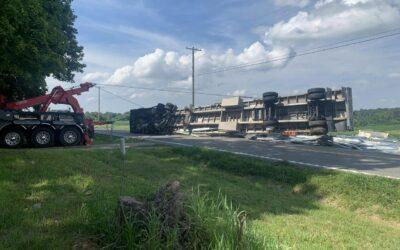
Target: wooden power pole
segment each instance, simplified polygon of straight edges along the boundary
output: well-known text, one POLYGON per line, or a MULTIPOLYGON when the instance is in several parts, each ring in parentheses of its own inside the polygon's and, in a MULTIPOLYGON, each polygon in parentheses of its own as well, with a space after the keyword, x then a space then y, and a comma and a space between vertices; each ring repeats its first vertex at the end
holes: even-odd
POLYGON ((192 51, 192 102, 191 107, 194 108, 195 106, 195 51, 201 51, 201 49, 195 48, 194 46, 185 48, 192 51))

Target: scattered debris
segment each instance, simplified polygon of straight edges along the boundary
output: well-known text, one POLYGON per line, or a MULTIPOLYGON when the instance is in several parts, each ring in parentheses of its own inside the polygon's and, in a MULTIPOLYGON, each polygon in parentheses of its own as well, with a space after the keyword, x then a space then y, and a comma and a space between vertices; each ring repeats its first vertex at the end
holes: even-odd
POLYGON ((131 110, 130 119, 130 132, 133 133, 160 135, 172 134, 174 130, 176 116, 174 115, 177 110, 177 106, 170 103, 166 104, 158 104, 157 106, 150 108, 143 108, 139 109, 131 110))
POLYGON ((377 132, 369 130, 359 130, 358 136, 360 137, 369 138, 374 138, 387 139, 389 135, 389 133, 383 132, 377 132))
POLYGON ((304 135, 290 136, 285 136, 278 134, 271 134, 267 135, 264 134, 260 135, 255 135, 248 138, 251 140, 265 141, 276 142, 282 142, 289 143, 310 145, 327 146, 331 146, 347 148, 359 150, 367 150, 365 149, 381 151, 385 153, 396 154, 400 154, 400 142, 396 140, 387 139, 383 138, 371 137, 347 136, 343 135, 331 136, 308 136, 304 135))

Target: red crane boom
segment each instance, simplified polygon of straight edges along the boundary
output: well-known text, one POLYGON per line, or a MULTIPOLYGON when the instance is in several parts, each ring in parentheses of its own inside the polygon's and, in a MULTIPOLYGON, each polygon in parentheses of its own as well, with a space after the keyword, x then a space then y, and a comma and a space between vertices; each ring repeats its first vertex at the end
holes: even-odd
POLYGON ((72 88, 68 90, 65 90, 60 86, 55 87, 49 94, 20 101, 14 102, 6 102, 4 97, 0 97, 0 106, 4 106, 5 109, 17 110, 21 110, 38 105, 41 105, 39 112, 46 112, 50 104, 65 104, 71 106, 75 113, 80 113, 81 115, 84 111, 80 106, 78 100, 73 95, 80 95, 81 93, 89 91, 89 89, 95 86, 95 84, 86 82, 86 83, 80 84, 80 87, 72 88))

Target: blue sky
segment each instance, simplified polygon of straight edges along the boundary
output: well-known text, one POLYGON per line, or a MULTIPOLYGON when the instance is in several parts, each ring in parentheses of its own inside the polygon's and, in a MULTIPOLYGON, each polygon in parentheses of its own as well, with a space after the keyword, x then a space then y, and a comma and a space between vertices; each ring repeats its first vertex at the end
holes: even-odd
MULTIPOLYGON (((112 86, 122 84, 158 88, 190 88, 190 56, 185 47, 194 45, 202 49, 196 56, 196 68, 199 73, 212 71, 217 68, 272 59, 337 42, 371 35, 400 27, 400 0, 252 0, 193 1, 177 0, 171 1, 82 0, 74 2, 73 7, 77 17, 78 41, 84 47, 86 68, 84 73, 76 76, 76 82, 89 81, 110 85, 106 89, 144 106, 152 106, 160 102, 172 102, 181 107, 190 104, 191 95, 117 88, 112 86)), ((284 60, 247 69, 196 77, 197 88, 204 92, 260 96, 266 91, 276 91, 283 95, 303 92, 311 87, 320 86, 336 88, 347 86, 353 87, 355 108, 393 107, 400 106, 400 35, 372 42, 307 56, 284 60)), ((112 111, 123 112, 136 107, 103 92, 102 97, 102 111, 112 111)), ((79 97, 83 107, 91 112, 97 109, 97 91, 92 91, 79 97)), ((219 101, 219 97, 197 95, 197 105, 204 105, 219 101)), ((72 85, 58 82, 49 78, 49 87, 59 84, 67 87, 72 85)))

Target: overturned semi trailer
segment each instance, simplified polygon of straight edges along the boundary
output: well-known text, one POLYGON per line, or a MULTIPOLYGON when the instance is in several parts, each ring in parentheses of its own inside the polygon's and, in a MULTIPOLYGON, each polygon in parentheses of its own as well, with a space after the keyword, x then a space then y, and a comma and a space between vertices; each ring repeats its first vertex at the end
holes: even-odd
POLYGON ((328 132, 353 130, 353 117, 352 88, 344 87, 336 90, 328 88, 315 88, 309 89, 306 93, 287 96, 280 96, 275 92, 265 92, 261 98, 247 101, 243 101, 241 97, 236 97, 223 99, 221 103, 189 109, 177 110, 175 120, 175 130, 203 130, 234 131, 246 133, 270 133, 274 131, 279 132, 291 132, 307 134, 320 135, 327 134, 328 132))
POLYGON ((157 106, 149 108, 143 108, 131 110, 130 115, 130 132, 140 134, 150 134, 159 135, 172 134, 175 129, 175 121, 177 108, 178 107, 172 104, 169 103, 165 104, 158 104, 157 106))

